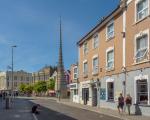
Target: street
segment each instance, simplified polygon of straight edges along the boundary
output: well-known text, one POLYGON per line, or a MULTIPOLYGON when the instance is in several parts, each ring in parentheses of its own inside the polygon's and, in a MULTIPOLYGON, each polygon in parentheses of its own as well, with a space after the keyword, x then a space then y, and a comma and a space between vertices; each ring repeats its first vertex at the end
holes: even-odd
POLYGON ((54 100, 46 99, 33 99, 28 101, 32 103, 30 104, 36 103, 34 104, 39 104, 41 105, 40 110, 40 114, 35 117, 39 120, 44 120, 42 119, 49 120, 120 120, 120 119, 112 117, 97 113, 82 109, 72 107, 64 105, 64 104, 59 103, 54 100))
POLYGON ((42 97, 18 97, 13 100, 13 103, 9 103, 11 104, 9 109, 5 109, 5 100, 0 98, 0 120, 138 120, 149 120, 149 117, 143 116, 135 116, 134 114, 130 116, 129 116, 125 114, 118 114, 117 110, 116 112, 112 110, 100 108, 96 108, 79 104, 76 104, 71 102, 70 103, 68 99, 64 99, 59 102, 58 103, 56 98, 42 97), (35 105, 36 104, 40 104, 40 106, 38 109, 40 113, 41 114, 32 114, 31 111, 33 105, 35 105))

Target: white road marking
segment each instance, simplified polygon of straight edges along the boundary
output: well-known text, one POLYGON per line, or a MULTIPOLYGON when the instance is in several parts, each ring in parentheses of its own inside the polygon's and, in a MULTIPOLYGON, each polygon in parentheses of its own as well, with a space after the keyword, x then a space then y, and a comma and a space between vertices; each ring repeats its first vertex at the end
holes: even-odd
POLYGON ((32 114, 34 118, 34 120, 38 120, 38 119, 35 114, 32 114))
POLYGON ((20 116, 21 115, 17 114, 13 116, 16 118, 20 118, 20 116))

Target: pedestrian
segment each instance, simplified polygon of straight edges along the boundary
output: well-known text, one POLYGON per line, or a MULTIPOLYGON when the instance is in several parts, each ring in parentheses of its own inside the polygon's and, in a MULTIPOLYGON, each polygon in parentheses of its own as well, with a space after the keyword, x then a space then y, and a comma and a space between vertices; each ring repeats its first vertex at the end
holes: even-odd
POLYGON ((39 111, 37 110, 40 105, 38 104, 34 105, 32 107, 32 113, 39 114, 39 111))
POLYGON ((118 98, 118 107, 117 105, 118 109, 119 114, 120 112, 120 108, 122 113, 123 113, 124 101, 124 96, 123 98, 122 93, 120 93, 120 96, 118 98))
POLYGON ((128 112, 129 116, 130 114, 130 108, 132 104, 132 98, 129 93, 128 95, 127 93, 127 96, 125 100, 128 112))

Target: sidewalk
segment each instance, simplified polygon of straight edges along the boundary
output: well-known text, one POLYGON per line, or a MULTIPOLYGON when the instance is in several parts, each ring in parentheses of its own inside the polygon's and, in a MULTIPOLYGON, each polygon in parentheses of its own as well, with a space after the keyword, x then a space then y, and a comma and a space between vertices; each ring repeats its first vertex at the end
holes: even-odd
POLYGON ((125 113, 123 114, 119 114, 118 111, 110 109, 102 108, 94 107, 80 104, 71 102, 70 101, 69 99, 61 99, 59 102, 57 98, 49 97, 37 97, 35 98, 42 99, 48 99, 55 100, 60 103, 63 104, 73 107, 79 108, 95 112, 100 113, 106 115, 112 116, 114 117, 121 118, 123 120, 150 120, 150 117, 144 116, 134 115, 130 115, 129 117, 129 115, 125 113))
POLYGON ((15 99, 13 103, 12 108, 6 110, 4 107, 5 105, 4 101, 1 101, 0 99, 0 120, 34 120, 33 116, 30 112, 31 110, 30 105, 27 101, 23 100, 15 99))

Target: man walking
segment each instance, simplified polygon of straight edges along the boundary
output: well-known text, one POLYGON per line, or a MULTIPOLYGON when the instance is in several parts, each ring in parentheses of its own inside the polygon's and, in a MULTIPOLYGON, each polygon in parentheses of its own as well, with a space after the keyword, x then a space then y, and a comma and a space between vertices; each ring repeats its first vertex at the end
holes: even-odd
POLYGON ((124 96, 123 98, 122 93, 120 93, 120 96, 118 98, 118 107, 117 105, 118 109, 119 114, 120 112, 120 108, 122 113, 123 113, 124 101, 124 96))

